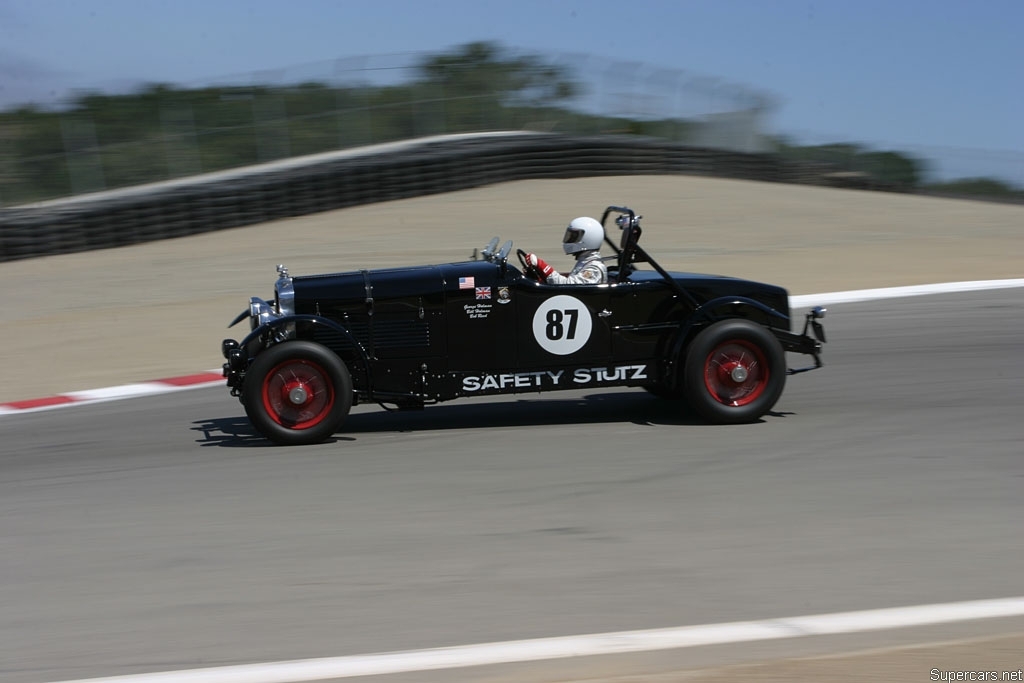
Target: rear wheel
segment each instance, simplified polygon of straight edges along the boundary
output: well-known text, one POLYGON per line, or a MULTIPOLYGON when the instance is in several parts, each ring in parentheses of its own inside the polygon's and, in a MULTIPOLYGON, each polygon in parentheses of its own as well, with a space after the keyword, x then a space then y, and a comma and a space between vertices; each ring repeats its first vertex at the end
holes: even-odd
POLYGON ((684 371, 684 392, 691 407, 708 421, 721 424, 754 422, 769 411, 776 403, 784 388, 786 373, 785 354, 779 342, 769 330, 762 326, 743 319, 730 319, 713 324, 698 335, 688 349, 684 371))
POLYGON ((243 402, 248 416, 258 431, 269 439, 281 445, 296 445, 322 442, 335 432, 347 416, 351 407, 353 394, 351 377, 346 367, 337 355, 320 345, 303 341, 289 341, 271 347, 258 356, 247 373, 243 390, 243 402))

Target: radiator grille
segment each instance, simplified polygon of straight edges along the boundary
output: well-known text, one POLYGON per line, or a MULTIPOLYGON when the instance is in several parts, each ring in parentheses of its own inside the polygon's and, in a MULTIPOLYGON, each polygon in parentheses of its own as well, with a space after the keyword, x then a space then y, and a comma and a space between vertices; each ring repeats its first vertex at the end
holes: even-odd
MULTIPOLYGON (((363 322, 348 322, 348 328, 356 339, 367 349, 429 348, 431 339, 429 325, 426 321, 389 320, 375 319, 373 323, 374 338, 371 346, 369 323, 363 322)), ((337 352, 354 351, 354 346, 347 336, 330 328, 318 326, 313 329, 312 340, 337 352)))

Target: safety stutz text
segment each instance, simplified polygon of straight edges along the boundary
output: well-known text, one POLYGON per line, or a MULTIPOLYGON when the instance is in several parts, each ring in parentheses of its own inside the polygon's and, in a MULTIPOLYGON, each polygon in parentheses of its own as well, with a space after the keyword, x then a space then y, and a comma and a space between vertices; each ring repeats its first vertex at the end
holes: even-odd
POLYGON ((462 387, 464 391, 469 392, 518 388, 523 389, 542 389, 576 385, 582 386, 595 383, 637 381, 648 379, 646 365, 623 365, 610 367, 578 368, 570 373, 564 370, 471 375, 462 378, 462 387))

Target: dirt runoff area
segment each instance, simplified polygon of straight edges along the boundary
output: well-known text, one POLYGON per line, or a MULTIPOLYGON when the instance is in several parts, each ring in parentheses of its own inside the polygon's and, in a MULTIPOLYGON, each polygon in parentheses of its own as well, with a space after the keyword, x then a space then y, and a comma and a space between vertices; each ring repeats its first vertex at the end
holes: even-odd
POLYGON ((9 299, 3 311, 6 376, 0 388, 0 403, 217 369, 222 362, 218 348, 229 321, 247 306, 249 296, 271 297, 276 265, 283 262, 296 275, 374 267, 460 261, 497 235, 548 259, 557 268, 570 265, 559 245, 565 224, 578 215, 598 215, 609 204, 629 206, 644 216, 642 244, 668 269, 733 275, 780 284, 794 294, 965 280, 1024 277, 1024 206, 689 176, 633 176, 504 183, 484 188, 356 207, 189 237, 115 249, 0 263, 0 286, 9 299))

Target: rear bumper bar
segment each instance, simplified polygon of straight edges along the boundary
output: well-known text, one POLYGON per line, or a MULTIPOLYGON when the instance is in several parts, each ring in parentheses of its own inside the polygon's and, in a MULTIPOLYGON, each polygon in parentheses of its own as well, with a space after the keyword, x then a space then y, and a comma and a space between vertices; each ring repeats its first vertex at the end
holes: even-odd
POLYGON ((826 338, 821 319, 825 317, 826 309, 819 307, 815 307, 806 316, 804 327, 800 334, 774 329, 772 330, 785 351, 799 353, 812 356, 814 360, 814 365, 795 369, 791 368, 787 370, 787 374, 797 374, 822 367, 821 354, 826 338))

